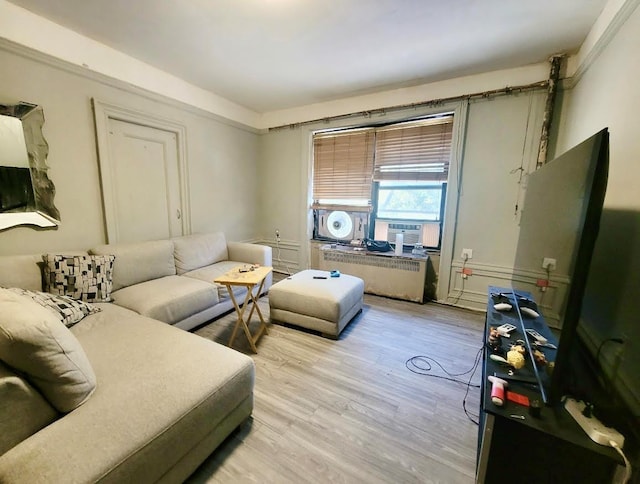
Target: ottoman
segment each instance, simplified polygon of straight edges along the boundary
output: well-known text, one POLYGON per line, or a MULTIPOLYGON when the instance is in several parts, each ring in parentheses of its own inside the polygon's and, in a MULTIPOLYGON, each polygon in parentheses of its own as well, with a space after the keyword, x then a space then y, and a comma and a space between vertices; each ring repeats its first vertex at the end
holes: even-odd
POLYGON ((364 281, 360 278, 343 274, 339 277, 331 278, 328 271, 312 270, 304 270, 273 285, 269 290, 270 317, 273 322, 282 322, 321 332, 323 336, 337 339, 340 333, 344 328, 362 308, 364 289, 364 281), (314 276, 323 276, 327 279, 314 279, 314 276))

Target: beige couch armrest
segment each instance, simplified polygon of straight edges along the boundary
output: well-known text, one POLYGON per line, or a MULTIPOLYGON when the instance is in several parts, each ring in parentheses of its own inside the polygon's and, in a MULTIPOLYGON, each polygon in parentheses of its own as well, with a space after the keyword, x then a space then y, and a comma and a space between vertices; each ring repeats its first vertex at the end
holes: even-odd
MULTIPOLYGON (((239 262, 243 262, 255 264, 259 264, 262 266, 272 266, 272 247, 258 244, 237 242, 227 242, 229 260, 239 262)), ((272 274, 269 274, 265 280, 262 292, 262 294, 266 293, 272 284, 273 278, 272 274)))
POLYGON ((259 264, 262 266, 272 266, 272 247, 258 244, 238 242, 227 242, 228 254, 229 260, 255 264, 259 264))

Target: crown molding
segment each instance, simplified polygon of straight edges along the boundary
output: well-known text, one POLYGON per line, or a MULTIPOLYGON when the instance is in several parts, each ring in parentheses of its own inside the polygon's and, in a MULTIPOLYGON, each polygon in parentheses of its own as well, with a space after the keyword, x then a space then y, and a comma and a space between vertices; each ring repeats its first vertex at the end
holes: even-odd
POLYGON ((580 62, 575 71, 569 80, 567 87, 570 89, 574 87, 613 39, 631 15, 640 4, 640 0, 626 0, 614 15, 612 19, 591 48, 580 62))
POLYGON ((120 90, 136 95, 151 101, 188 112, 192 114, 236 128, 244 130, 255 134, 264 131, 216 114, 198 107, 146 89, 75 64, 7 39, 0 36, 0 49, 22 57, 83 78, 120 90))

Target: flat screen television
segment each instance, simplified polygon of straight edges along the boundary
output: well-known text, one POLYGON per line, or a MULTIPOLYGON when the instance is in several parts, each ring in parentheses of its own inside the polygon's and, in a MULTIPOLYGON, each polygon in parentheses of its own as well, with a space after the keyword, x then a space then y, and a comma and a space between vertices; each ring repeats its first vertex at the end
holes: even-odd
POLYGON ((568 279, 568 288, 560 317, 561 330, 556 352, 553 371, 549 377, 539 378, 543 398, 548 405, 558 405, 564 395, 574 388, 575 373, 572 369, 572 356, 578 343, 578 329, 590 265, 599 229, 607 183, 609 160, 609 134, 606 128, 542 166, 528 176, 525 199, 522 208, 519 237, 514 264, 512 287, 516 293, 520 290, 528 290, 531 286, 531 278, 540 273, 544 257, 555 259, 556 266, 552 274, 556 277, 568 279))

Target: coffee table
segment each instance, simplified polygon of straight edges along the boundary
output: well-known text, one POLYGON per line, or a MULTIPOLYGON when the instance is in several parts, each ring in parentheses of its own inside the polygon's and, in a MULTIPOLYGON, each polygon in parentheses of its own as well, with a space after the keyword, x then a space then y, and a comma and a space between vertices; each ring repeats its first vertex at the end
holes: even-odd
POLYGON ((252 349, 254 353, 258 353, 256 343, 263 334, 268 333, 268 329, 264 318, 257 303, 257 298, 253 291, 256 285, 260 285, 256 294, 259 295, 262 291, 266 277, 272 272, 273 268, 261 266, 241 265, 214 279, 214 282, 226 286, 227 289, 237 314, 237 320, 228 344, 231 348, 239 328, 242 327, 252 349), (239 305, 233 293, 233 286, 244 286, 247 290, 243 305, 239 305), (252 335, 248 325, 253 315, 254 311, 258 314, 260 321, 260 325, 255 335, 252 335), (245 321, 244 315, 248 306, 251 306, 248 316, 245 321))

